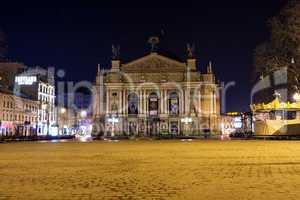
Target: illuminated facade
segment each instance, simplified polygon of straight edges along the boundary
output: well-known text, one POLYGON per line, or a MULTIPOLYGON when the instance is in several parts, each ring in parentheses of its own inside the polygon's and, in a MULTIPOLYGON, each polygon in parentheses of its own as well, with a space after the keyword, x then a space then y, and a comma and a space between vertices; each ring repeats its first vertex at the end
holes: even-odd
POLYGON ((38 110, 40 106, 39 102, 31 100, 27 98, 23 98, 15 95, 11 92, 7 91, 0 91, 0 131, 0 136, 33 136, 37 134, 38 110))
POLYGON ((26 95, 31 99, 39 102, 40 106, 38 110, 38 114, 37 131, 38 135, 48 135, 57 134, 57 110, 55 107, 55 100, 56 96, 55 93, 54 74, 40 67, 32 68, 15 77, 15 86, 14 90, 16 93, 20 92, 26 95))
POLYGON ((120 60, 115 55, 110 70, 105 72, 98 69, 94 91, 93 115, 96 133, 106 136, 124 135, 131 136, 181 135, 201 135, 205 133, 214 134, 219 134, 220 130, 220 106, 219 89, 215 79, 211 64, 209 64, 205 73, 200 73, 197 69, 197 61, 191 54, 185 62, 181 62, 162 55, 154 51, 143 57, 128 63, 121 64, 120 60))
POLYGON ((57 111, 55 107, 55 86, 46 82, 39 81, 38 86, 38 101, 41 102, 41 106, 39 110, 38 127, 38 134, 41 135, 47 135, 52 134, 51 132, 56 132, 56 130, 52 130, 51 129, 51 127, 53 127, 52 129, 54 129, 57 124, 57 111))
POLYGON ((230 112, 223 114, 221 118, 221 127, 222 135, 226 136, 230 136, 230 135, 234 136, 245 137, 251 136, 253 131, 253 123, 252 118, 253 120, 252 114, 251 112, 247 112, 243 113, 239 112, 230 112))

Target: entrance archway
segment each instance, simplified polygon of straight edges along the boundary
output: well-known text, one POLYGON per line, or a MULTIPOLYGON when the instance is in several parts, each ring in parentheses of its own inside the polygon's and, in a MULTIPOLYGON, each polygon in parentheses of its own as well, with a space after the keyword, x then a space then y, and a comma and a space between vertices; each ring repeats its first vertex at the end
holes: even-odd
POLYGON ((159 134, 159 120, 158 116, 159 100, 157 93, 154 92, 150 94, 148 99, 149 107, 149 111, 148 128, 148 133, 151 137, 152 136, 159 134))
POLYGON ((138 113, 138 104, 139 100, 137 94, 135 93, 130 93, 128 96, 128 114, 131 115, 137 115, 138 113))
POLYGON ((158 96, 157 94, 153 92, 153 94, 152 92, 149 96, 148 103, 149 101, 149 115, 152 116, 157 116, 158 114, 158 105, 159 107, 158 102, 158 96))

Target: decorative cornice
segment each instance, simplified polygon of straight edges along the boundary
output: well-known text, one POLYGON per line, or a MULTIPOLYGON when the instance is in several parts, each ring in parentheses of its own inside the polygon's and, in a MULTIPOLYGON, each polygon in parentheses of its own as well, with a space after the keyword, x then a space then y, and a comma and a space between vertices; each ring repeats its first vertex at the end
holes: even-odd
POLYGON ((158 54, 156 53, 151 53, 151 54, 133 61, 126 64, 123 64, 121 68, 123 72, 164 72, 173 71, 171 72, 185 71, 186 67, 186 64, 166 57, 158 54))

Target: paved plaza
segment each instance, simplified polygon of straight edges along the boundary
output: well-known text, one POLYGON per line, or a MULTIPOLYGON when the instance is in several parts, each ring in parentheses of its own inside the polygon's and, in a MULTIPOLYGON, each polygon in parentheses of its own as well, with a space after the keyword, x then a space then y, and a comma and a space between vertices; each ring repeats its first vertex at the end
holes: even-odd
POLYGON ((117 142, 101 141, 89 143, 66 142, 60 143, 41 143, 37 142, 0 144, 0 199, 37 199, 41 200, 80 199, 195 199, 229 199, 233 200, 250 199, 300 199, 300 142, 294 141, 177 141, 121 141, 117 142))

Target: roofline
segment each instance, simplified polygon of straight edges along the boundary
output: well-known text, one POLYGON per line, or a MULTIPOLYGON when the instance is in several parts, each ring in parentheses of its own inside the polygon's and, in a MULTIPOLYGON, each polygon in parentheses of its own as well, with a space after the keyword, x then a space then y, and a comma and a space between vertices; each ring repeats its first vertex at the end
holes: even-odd
POLYGON ((122 64, 121 66, 126 66, 124 67, 137 63, 146 58, 155 56, 160 57, 176 64, 184 66, 187 64, 185 62, 181 62, 174 59, 172 59, 170 58, 157 53, 158 52, 151 52, 151 53, 147 55, 134 60, 127 63, 122 64))

